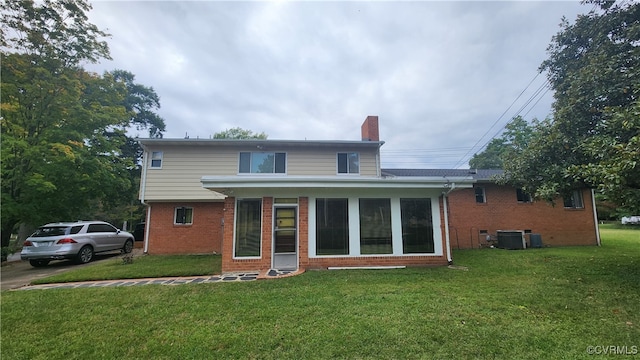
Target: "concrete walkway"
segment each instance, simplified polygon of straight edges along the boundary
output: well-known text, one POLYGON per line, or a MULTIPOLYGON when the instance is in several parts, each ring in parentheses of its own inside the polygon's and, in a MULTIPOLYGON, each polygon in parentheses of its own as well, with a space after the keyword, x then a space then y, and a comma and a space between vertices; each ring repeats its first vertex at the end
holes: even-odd
POLYGON ((294 276, 303 273, 304 270, 291 271, 277 270, 272 269, 264 272, 257 271, 253 272, 231 273, 221 275, 205 276, 183 277, 150 278, 140 279, 129 279, 94 281, 79 282, 59 283, 35 285, 29 285, 11 290, 28 290, 51 289, 64 289, 81 288, 104 287, 134 286, 145 285, 172 285, 193 284, 226 282, 234 282, 253 281, 261 279, 273 279, 294 276))

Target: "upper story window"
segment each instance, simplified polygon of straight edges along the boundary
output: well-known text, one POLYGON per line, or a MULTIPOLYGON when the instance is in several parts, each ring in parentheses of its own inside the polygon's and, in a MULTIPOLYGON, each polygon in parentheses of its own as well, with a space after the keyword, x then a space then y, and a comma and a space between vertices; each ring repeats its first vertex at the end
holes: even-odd
POLYGON ((476 203, 486 203, 486 199, 485 188, 483 187, 474 187, 474 188, 476 203))
POLYGON ((564 207, 567 208, 580 209, 584 208, 584 206, 581 192, 582 191, 577 190, 573 191, 570 197, 568 197, 564 198, 564 207))
POLYGON ((278 152, 241 152, 239 158, 239 173, 247 174, 251 173, 260 174, 282 174, 286 173, 286 153, 278 152))
POLYGON ((519 188, 517 188, 516 191, 517 201, 523 203, 530 203, 532 202, 532 198, 530 194, 526 193, 523 189, 519 188))
POLYGON ((359 153, 351 152, 353 153, 337 153, 337 162, 338 174, 359 174, 359 153))
POLYGON ((151 158, 150 167, 153 168, 162 168, 163 152, 159 151, 155 151, 151 153, 151 158))

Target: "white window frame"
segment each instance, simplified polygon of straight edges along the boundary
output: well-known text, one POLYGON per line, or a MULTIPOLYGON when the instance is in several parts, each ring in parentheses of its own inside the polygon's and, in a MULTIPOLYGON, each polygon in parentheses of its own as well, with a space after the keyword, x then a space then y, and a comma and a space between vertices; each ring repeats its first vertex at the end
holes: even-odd
POLYGON ((282 175, 286 175, 288 166, 287 161, 288 153, 281 151, 266 151, 262 152, 250 151, 242 151, 238 153, 238 175, 275 175, 277 176, 282 175), (261 173, 251 172, 252 168, 253 154, 274 154, 274 162, 273 171, 275 172, 269 173, 261 173), (241 161, 243 153, 249 153, 249 172, 241 172, 241 161), (277 154, 284 154, 284 172, 276 172, 277 154))
POLYGON ((178 206, 174 208, 174 225, 193 225, 194 211, 193 207, 182 206, 178 206), (190 222, 185 222, 178 222, 178 210, 179 210, 182 209, 185 211, 185 219, 188 218, 187 213, 187 211, 190 211, 190 222))
POLYGON ((565 209, 584 209, 584 203, 582 195, 582 191, 578 190, 574 190, 571 195, 571 197, 566 200, 570 200, 570 206, 567 206, 567 201, 563 200, 565 209))
POLYGON ((232 259, 236 260, 257 259, 262 259, 263 241, 262 236, 264 228, 264 199, 256 197, 257 198, 236 198, 234 210, 233 231, 233 240, 232 259), (244 200, 260 200, 260 205, 261 209, 260 214, 260 238, 259 245, 260 247, 258 256, 236 256, 237 229, 238 213, 238 206, 239 202, 244 200))
POLYGON ((343 176, 346 175, 359 175, 361 166, 360 159, 360 153, 358 152, 338 152, 336 155, 336 174, 343 176), (355 154, 357 156, 357 160, 358 166, 357 172, 352 172, 350 166, 349 158, 351 154, 355 154), (347 171, 345 172, 340 172, 340 154, 348 156, 347 157, 347 161, 346 165, 347 167, 347 171))
POLYGON ((432 224, 440 224, 442 220, 440 216, 440 206, 437 193, 425 194, 423 190, 419 191, 402 191, 384 196, 377 196, 374 192, 368 191, 355 194, 351 191, 344 190, 329 194, 325 193, 320 193, 309 196, 308 214, 309 218, 308 226, 308 258, 342 258, 365 257, 387 257, 391 256, 407 258, 419 256, 439 257, 445 255, 446 251, 444 247, 444 236, 441 231, 436 231, 435 225, 433 231, 434 253, 418 253, 404 254, 403 249, 401 207, 401 198, 421 198, 430 199, 431 203, 432 224), (348 198, 349 244, 349 253, 344 255, 317 255, 316 250, 316 208, 315 204, 316 198, 348 198), (360 198, 390 198, 391 204, 392 242, 393 254, 360 254, 360 220, 359 202, 360 198))
POLYGON ((485 187, 481 186, 474 186, 474 192, 475 202, 478 204, 483 204, 487 203, 486 192, 486 191, 485 187), (479 190, 481 190, 482 194, 482 200, 480 203, 478 200, 478 195, 480 195, 476 192, 479 190))
POLYGON ((149 167, 152 169, 162 169, 163 161, 163 151, 152 151, 151 153, 150 151, 150 156, 149 167), (154 166, 154 161, 159 161, 159 165, 158 166, 154 166))

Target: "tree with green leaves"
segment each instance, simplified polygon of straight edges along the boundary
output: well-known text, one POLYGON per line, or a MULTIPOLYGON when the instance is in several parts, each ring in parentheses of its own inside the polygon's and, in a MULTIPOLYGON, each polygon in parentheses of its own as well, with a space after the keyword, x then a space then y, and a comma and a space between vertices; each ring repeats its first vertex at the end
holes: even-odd
POLYGON ((267 139, 268 135, 264 132, 260 133, 254 133, 253 131, 240 128, 240 127, 233 128, 227 129, 221 132, 215 133, 213 137, 215 139, 267 139))
POLYGON ((534 118, 532 126, 520 116, 516 116, 507 124, 501 136, 493 139, 488 143, 485 149, 481 152, 473 155, 469 162, 470 168, 481 169, 503 169, 504 165, 505 159, 512 157, 521 152, 527 145, 532 135, 533 127, 539 122, 534 118))
POLYGON ((98 75, 84 70, 81 64, 110 58, 107 44, 101 39, 108 35, 87 21, 86 12, 92 8, 85 0, 68 0, 35 2, 26 0, 3 2, 0 6, 2 16, 0 52, 1 60, 1 96, 2 116, 0 123, 2 133, 1 146, 2 246, 7 246, 11 235, 19 223, 35 225, 51 221, 85 219, 93 216, 97 208, 109 208, 131 203, 132 194, 136 193, 135 180, 139 175, 138 160, 140 153, 138 146, 127 134, 129 127, 148 128, 151 136, 159 137, 164 129, 164 121, 153 111, 159 107, 159 100, 153 89, 135 83, 132 73, 119 70, 98 75))
POLYGON ((627 2, 593 1, 594 10, 585 15, 579 15, 573 24, 563 19, 560 32, 554 36, 548 50, 549 57, 541 66, 540 70, 547 72, 549 82, 554 91, 553 118, 537 124, 528 146, 525 150, 505 163, 506 179, 540 198, 550 200, 570 193, 573 189, 587 187, 598 189, 606 198, 633 213, 640 211, 640 2, 627 2))

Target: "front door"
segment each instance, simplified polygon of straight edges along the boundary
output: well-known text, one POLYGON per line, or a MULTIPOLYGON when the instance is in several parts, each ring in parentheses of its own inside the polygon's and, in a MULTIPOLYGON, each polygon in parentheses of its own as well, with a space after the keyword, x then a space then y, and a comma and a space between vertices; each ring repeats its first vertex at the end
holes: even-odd
POLYGON ((273 245, 273 268, 279 270, 297 270, 297 207, 275 207, 273 245))

